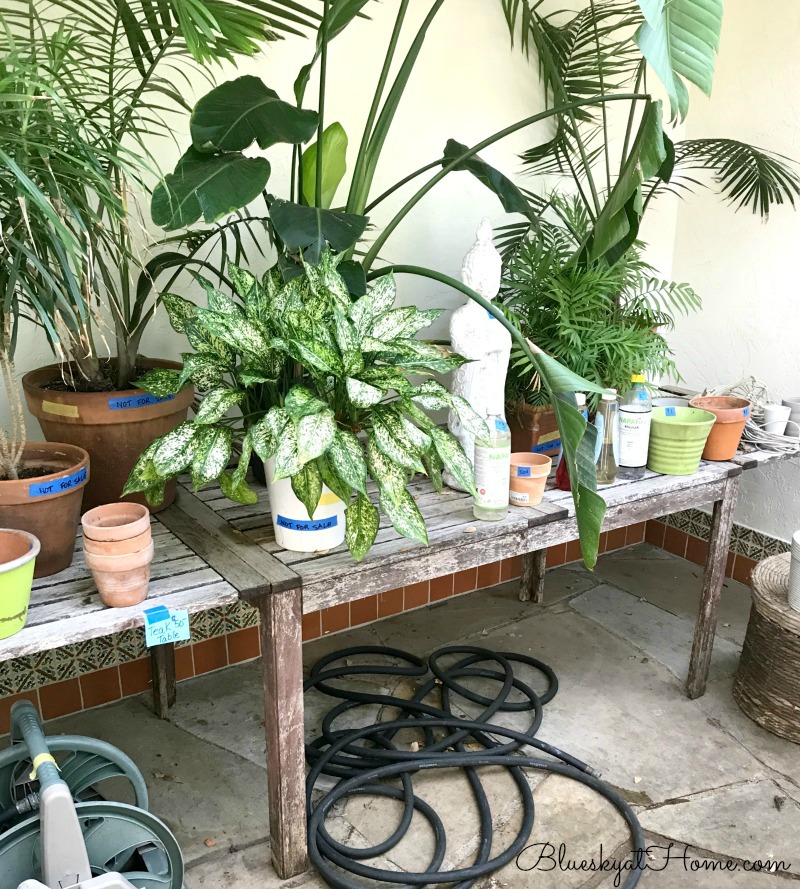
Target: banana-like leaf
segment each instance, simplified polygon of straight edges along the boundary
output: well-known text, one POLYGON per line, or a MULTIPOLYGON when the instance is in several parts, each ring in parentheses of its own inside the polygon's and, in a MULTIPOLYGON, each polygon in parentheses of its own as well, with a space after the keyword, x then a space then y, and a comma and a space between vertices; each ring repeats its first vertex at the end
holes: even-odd
MULTIPOLYGON (((474 176, 499 198, 504 210, 509 213, 520 213, 526 216, 530 216, 531 208, 522 191, 508 178, 475 154, 452 169, 456 171, 468 171, 474 176)), ((450 138, 444 148, 443 167, 469 152, 469 147, 450 138)))
POLYGON ((183 228, 194 223, 202 216, 207 223, 212 223, 250 203, 261 194, 269 179, 271 168, 268 160, 260 157, 248 158, 238 152, 218 154, 205 154, 192 147, 182 157, 172 174, 168 174, 152 193, 151 212, 154 223, 168 231, 183 228))
POLYGON ((300 471, 292 476, 291 483, 293 492, 306 508, 310 520, 318 507, 322 491, 322 478, 316 463, 310 462, 305 464, 300 471))
POLYGON ((338 252, 345 251, 354 245, 365 231, 368 221, 368 217, 314 207, 307 207, 284 200, 276 200, 271 203, 270 213, 274 229, 286 247, 291 251, 302 251, 306 260, 312 264, 319 262, 326 243, 338 252))
MULTIPOLYGON (((330 209, 339 186, 346 172, 346 155, 348 144, 347 134, 340 123, 336 122, 324 129, 322 140, 322 208, 330 209)), ((306 203, 310 206, 316 206, 316 169, 318 145, 315 141, 304 152, 302 158, 302 170, 303 192, 306 203)))
POLYGON ((358 493, 357 498, 345 509, 346 525, 346 532, 345 539, 347 546, 356 562, 360 562, 372 546, 376 537, 380 522, 378 510, 364 494, 358 493))
POLYGON ((642 53, 663 84, 670 99, 672 117, 684 119, 688 111, 689 93, 682 78, 687 79, 707 95, 711 92, 716 56, 719 46, 724 0, 639 0, 646 19, 636 33, 635 40, 642 53))
POLYGON ((318 124, 318 112, 299 108, 281 100, 276 92, 267 86, 259 77, 245 75, 219 85, 200 99, 193 110, 190 127, 193 146, 202 151, 238 152, 247 148, 255 141, 262 150, 279 143, 302 144, 312 137, 318 124))

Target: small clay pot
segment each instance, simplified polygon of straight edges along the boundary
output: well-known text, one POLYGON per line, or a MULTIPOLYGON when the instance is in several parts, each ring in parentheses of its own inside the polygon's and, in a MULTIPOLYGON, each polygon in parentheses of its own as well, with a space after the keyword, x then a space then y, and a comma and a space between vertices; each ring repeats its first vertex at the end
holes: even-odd
POLYGON ((91 570, 103 604, 109 607, 129 607, 143 602, 147 597, 150 574, 150 567, 153 556, 154 546, 152 540, 145 548, 137 552, 117 555, 100 555, 86 551, 84 555, 86 563, 91 570))
POLYGON ((126 540, 108 541, 98 541, 84 535, 84 552, 100 555, 121 555, 139 552, 148 546, 152 538, 151 530, 148 526, 146 531, 126 540))
POLYGON ((528 507, 538 505, 542 500, 547 480, 552 467, 552 459, 546 455, 527 452, 511 453, 510 464, 510 483, 509 502, 517 506, 528 507))
POLYGON ((724 461, 732 459, 736 454, 752 404, 746 399, 730 396, 697 396, 690 401, 690 407, 708 411, 714 414, 716 418, 702 454, 703 459, 711 461, 724 461))
POLYGON ((85 537, 100 542, 124 541, 138 536, 145 532, 150 530, 150 513, 147 507, 136 503, 118 502, 96 507, 88 511, 81 517, 81 521, 85 537))

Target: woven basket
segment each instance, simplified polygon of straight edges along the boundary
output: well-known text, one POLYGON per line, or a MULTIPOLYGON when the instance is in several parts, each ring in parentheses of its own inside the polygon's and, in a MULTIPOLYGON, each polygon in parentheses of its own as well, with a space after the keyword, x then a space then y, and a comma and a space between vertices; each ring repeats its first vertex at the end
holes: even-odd
POLYGON ((733 696, 744 713, 755 722, 772 733, 800 744, 800 613, 789 607, 787 597, 790 554, 786 553, 768 558, 757 565, 751 575, 752 606, 742 655, 733 686, 733 696))

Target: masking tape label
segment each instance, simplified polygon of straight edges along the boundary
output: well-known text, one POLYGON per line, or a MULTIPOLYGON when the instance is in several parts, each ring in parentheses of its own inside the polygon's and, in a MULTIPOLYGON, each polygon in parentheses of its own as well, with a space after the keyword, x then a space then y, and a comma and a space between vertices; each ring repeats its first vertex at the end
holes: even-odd
POLYGON ((79 410, 77 405, 65 404, 58 402, 54 402, 42 400, 42 411, 55 415, 75 418, 79 418, 79 410))

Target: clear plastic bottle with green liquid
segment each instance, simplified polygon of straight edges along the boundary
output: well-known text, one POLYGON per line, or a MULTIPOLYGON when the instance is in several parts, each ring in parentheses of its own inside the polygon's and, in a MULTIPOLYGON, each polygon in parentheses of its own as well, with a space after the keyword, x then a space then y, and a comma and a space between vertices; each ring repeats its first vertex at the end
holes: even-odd
POLYGON ((477 494, 474 498, 474 515, 476 519, 487 521, 499 521, 507 516, 509 505, 511 438, 509 427, 503 414, 491 414, 485 418, 489 435, 475 440, 474 459, 474 477, 477 494))

